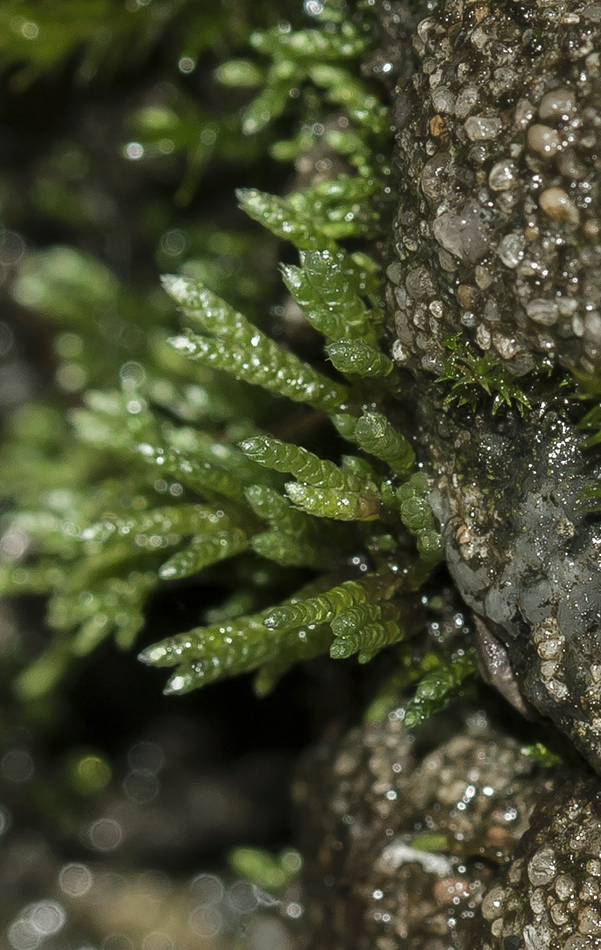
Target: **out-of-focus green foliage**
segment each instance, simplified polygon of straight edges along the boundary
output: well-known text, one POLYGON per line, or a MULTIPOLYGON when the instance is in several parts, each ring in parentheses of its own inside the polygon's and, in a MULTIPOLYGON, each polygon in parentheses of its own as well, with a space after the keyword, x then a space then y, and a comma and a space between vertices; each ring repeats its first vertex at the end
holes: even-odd
POLYGON ((227 22, 236 35, 229 38, 235 42, 244 38, 246 32, 242 6, 237 0, 221 0, 214 6, 187 0, 66 0, 4 0, 0 10, 0 54, 4 65, 13 65, 20 85, 25 85, 52 70, 62 68, 71 57, 79 59, 79 77, 82 82, 91 81, 98 71, 131 69, 147 56, 169 30, 168 41, 179 51, 181 58, 187 57, 193 62, 206 49, 224 46, 223 22, 227 22))
POLYGON ((258 887, 264 888, 271 892, 279 893, 297 876, 302 866, 302 859, 300 853, 292 848, 285 849, 276 855, 258 848, 240 847, 229 853, 229 863, 234 871, 249 880, 258 887))

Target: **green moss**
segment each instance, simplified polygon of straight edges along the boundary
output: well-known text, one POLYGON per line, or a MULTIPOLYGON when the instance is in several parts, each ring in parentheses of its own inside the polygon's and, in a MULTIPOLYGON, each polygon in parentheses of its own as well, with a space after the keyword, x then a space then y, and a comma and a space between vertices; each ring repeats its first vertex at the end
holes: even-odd
POLYGON ((533 402, 531 377, 525 381, 511 375, 504 364, 503 360, 487 351, 483 353, 479 353, 461 337, 451 337, 444 342, 449 352, 449 357, 445 362, 445 373, 439 379, 440 384, 451 383, 449 392, 445 400, 447 404, 455 403, 459 406, 468 405, 475 408, 484 395, 492 398, 492 413, 494 414, 504 405, 508 407, 514 406, 522 415, 532 407, 533 402))
MULTIPOLYGON (((253 90, 243 110, 210 121, 182 95, 167 109, 138 111, 132 119, 149 154, 168 134, 187 164, 174 203, 189 202, 208 164, 238 143, 240 156, 267 153, 286 163, 325 148, 329 178, 321 172, 284 197, 249 188, 237 192, 243 211, 299 256, 280 268, 297 324, 302 320, 311 346, 298 347, 284 320, 265 318, 265 293, 251 263, 257 249, 272 248, 255 225, 250 237, 221 230, 201 236, 204 252, 162 281, 170 298, 124 286, 107 268, 67 247, 31 256, 14 289, 20 303, 43 310, 61 328, 55 344, 62 390, 80 404, 67 413, 38 406, 16 415, 0 467, 1 490, 12 507, 3 527, 28 538, 28 547, 1 565, 0 592, 8 597, 31 591, 47 595, 49 639, 46 650, 22 672, 15 688, 29 699, 52 692, 71 665, 112 635, 120 648, 130 648, 143 628, 148 598, 178 583, 194 584, 205 576, 227 593, 194 627, 144 649, 144 663, 175 668, 166 692, 183 693, 221 678, 254 671, 258 693, 266 693, 295 662, 323 653, 366 662, 382 649, 404 640, 414 626, 420 589, 441 560, 441 544, 426 497, 427 483, 417 471, 411 436, 389 420, 389 406, 400 396, 397 373, 386 351, 378 243, 388 236, 386 155, 392 150, 385 101, 360 76, 359 66, 373 41, 371 13, 331 0, 311 24, 252 32, 241 25, 235 43, 249 42, 243 59, 238 48, 215 72, 216 80, 229 90, 253 90), (240 281, 230 280, 224 262, 241 253, 240 281), (285 122, 295 133, 279 139, 285 122), (174 300, 184 324, 178 330, 174 300)), ((417 722, 458 695, 474 664, 464 653, 443 654, 435 661, 414 664, 404 688, 423 677, 407 714, 417 722)), ((466 376, 508 401, 518 397, 465 360, 466 376)), ((172 10, 174 37, 195 5, 172 10)), ((40 50, 30 69, 49 67, 40 50)), ((61 55, 74 50, 75 33, 61 55)), ((118 15, 107 0, 104 15, 118 15)))

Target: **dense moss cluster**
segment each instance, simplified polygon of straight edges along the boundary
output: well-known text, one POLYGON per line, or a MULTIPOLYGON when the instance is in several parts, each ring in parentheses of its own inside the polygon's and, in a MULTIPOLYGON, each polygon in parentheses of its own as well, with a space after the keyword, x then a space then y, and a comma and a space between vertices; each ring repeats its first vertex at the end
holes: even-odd
MULTIPOLYGON (((4 518, 7 557, 2 561, 0 582, 3 595, 46 594, 49 644, 18 676, 15 689, 23 700, 51 694, 75 659, 87 655, 111 634, 120 648, 129 649, 146 623, 145 605, 165 585, 200 583, 228 590, 222 605, 213 605, 193 628, 143 650, 143 662, 176 668, 166 689, 177 694, 226 676, 257 669, 256 689, 265 693, 296 661, 325 652, 338 659, 357 654, 361 663, 415 631, 420 607, 417 592, 441 560, 441 546, 413 451, 399 376, 386 350, 380 259, 389 219, 389 129, 385 88, 361 78, 358 67, 374 42, 372 6, 330 2, 311 11, 313 22, 292 30, 288 22, 250 34, 248 58, 225 61, 214 74, 222 86, 257 90, 238 120, 242 148, 260 134, 276 159, 296 162, 297 188, 283 197, 248 188, 238 194, 243 211, 298 250, 299 264, 282 264, 282 278, 290 296, 266 321, 256 283, 231 288, 207 258, 162 281, 181 312, 184 327, 177 332, 172 305, 152 291, 143 295, 123 285, 105 266, 67 247, 30 254, 14 286, 19 303, 42 310, 63 326, 56 339, 57 379, 76 406, 33 404, 14 416, 0 472, 3 491, 12 509, 4 518), (278 140, 276 121, 292 107, 297 105, 294 137, 278 140), (252 310, 251 320, 223 297, 252 310)), ((475 668, 472 655, 454 642, 418 663, 406 684, 426 676, 415 697, 416 721, 452 697, 475 668)), ((149 128, 168 121, 145 110, 137 117, 142 149, 150 149, 149 128)), ((221 143, 234 134, 231 115, 211 124, 221 143)), ((204 137, 207 122, 180 118, 204 137)), ((400 656, 401 667, 411 661, 411 650, 400 656)))

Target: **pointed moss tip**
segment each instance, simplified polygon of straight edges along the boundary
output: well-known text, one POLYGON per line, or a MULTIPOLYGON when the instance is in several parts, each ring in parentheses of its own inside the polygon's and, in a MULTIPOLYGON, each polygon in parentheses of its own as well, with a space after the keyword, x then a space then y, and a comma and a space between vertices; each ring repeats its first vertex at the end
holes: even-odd
POLYGON ((168 652, 162 644, 155 644, 146 648, 138 654, 138 660, 146 665, 154 665, 158 663, 166 657, 168 652))
POLYGON ((355 650, 354 646, 340 638, 334 641, 330 648, 330 657, 334 659, 345 659, 351 656, 355 650))
POLYGON ((173 274, 164 274, 160 276, 160 281, 167 291, 169 291, 174 282, 179 279, 179 275, 173 274))
POLYGON ((159 568, 158 573, 159 577, 163 580, 170 580, 174 579, 177 575, 177 567, 167 562, 159 568))
POLYGON ((161 282, 166 292, 177 302, 181 302, 183 298, 187 295, 191 281, 181 275, 167 274, 161 276, 161 282))
POLYGON ((289 618, 287 613, 284 608, 275 608, 268 613, 263 619, 263 625, 269 629, 276 629, 285 628, 289 622, 289 618))
POLYGON ((185 687, 188 685, 186 679, 180 675, 174 675, 167 683, 163 690, 163 694, 167 696, 172 695, 177 695, 185 691, 185 687))

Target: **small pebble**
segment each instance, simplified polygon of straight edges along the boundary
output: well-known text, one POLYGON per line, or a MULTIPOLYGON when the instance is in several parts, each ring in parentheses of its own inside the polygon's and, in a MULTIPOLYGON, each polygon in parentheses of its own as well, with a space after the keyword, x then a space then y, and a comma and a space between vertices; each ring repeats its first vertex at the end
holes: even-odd
POLYGON ((561 147, 561 139, 558 132, 554 129, 548 126, 539 124, 535 124, 530 127, 528 131, 527 140, 529 148, 543 158, 547 159, 553 157, 561 147))
POLYGON ((542 210, 552 219, 564 222, 570 226, 575 227, 579 222, 579 214, 578 210, 565 191, 558 187, 551 187, 543 191, 539 199, 539 204, 542 210))
POLYGON ((465 123, 465 129, 469 139, 472 141, 495 140, 499 135, 502 128, 501 120, 497 117, 479 116, 471 116, 465 123))

